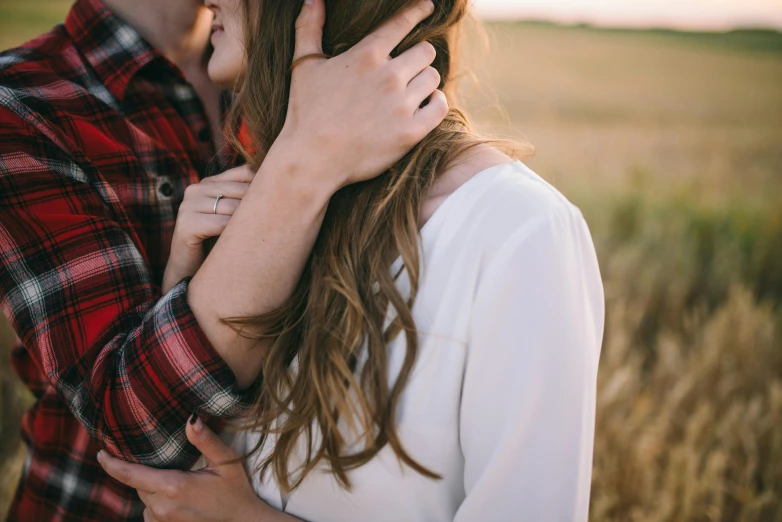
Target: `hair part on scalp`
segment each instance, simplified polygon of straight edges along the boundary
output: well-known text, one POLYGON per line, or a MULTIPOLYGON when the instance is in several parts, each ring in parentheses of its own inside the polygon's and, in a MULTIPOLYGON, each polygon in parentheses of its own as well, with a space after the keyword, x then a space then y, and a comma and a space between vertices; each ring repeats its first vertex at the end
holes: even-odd
MULTIPOLYGON (((332 197, 319 236, 291 298, 279 309, 254 317, 224 319, 239 332, 262 331, 254 338, 270 340, 273 345, 264 359, 259 394, 253 411, 243 427, 259 431, 262 437, 253 452, 260 451, 271 434, 276 437, 272 451, 259 462, 261 476, 272 471, 282 490, 289 493, 318 465, 325 464, 343 487, 350 488, 349 471, 365 464, 388 445, 401 462, 433 480, 440 476, 415 460, 405 449, 397 430, 397 410, 420 348, 412 311, 420 281, 419 216, 421 203, 437 177, 472 147, 488 142, 519 158, 530 150, 526 145, 483 139, 474 133, 465 114, 455 106, 452 67, 458 27, 468 10, 468 0, 435 0, 436 12, 405 39, 394 55, 427 40, 438 50, 434 66, 442 76, 441 86, 452 107, 444 122, 392 168, 374 179, 345 187, 332 197), (404 335, 406 351, 399 374, 390 375, 388 346, 398 335, 404 335), (392 273, 391 267, 399 256, 411 290, 404 296, 395 283, 403 272, 392 273), (304 461, 291 459, 304 447, 304 461)), ((274 1, 244 0, 247 41, 247 72, 228 121, 228 142, 256 169, 284 126, 288 102, 294 46, 294 25, 303 1, 274 1), (250 131, 253 146, 247 148, 234 132, 243 122, 250 131)), ((324 52, 331 57, 348 50, 384 22, 417 0, 327 0, 327 18, 324 34, 324 52)))

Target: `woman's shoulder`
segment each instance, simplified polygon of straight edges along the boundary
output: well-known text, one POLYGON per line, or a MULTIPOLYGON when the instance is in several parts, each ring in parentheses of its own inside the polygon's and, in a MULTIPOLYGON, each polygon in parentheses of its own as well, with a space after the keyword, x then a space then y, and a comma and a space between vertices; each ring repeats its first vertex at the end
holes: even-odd
POLYGON ((443 232, 477 247, 492 248, 521 237, 545 226, 554 231, 582 227, 583 217, 579 209, 552 185, 520 161, 516 161, 491 167, 476 174, 464 183, 453 195, 453 203, 448 210, 447 224, 443 232))
POLYGON ((573 204, 556 188, 520 161, 498 167, 495 172, 487 171, 482 173, 485 177, 485 188, 475 203, 475 211, 492 224, 506 220, 518 225, 530 222, 568 217, 574 214, 580 214, 580 210, 573 204))

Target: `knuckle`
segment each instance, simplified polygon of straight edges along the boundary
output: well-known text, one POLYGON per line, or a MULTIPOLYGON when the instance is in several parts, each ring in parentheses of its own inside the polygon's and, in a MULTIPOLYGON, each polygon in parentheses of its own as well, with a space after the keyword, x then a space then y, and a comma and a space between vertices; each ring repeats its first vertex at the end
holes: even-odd
POLYGON ((376 48, 372 46, 365 48, 361 50, 358 57, 359 61, 363 66, 368 67, 373 67, 382 62, 383 58, 380 51, 376 48))
POLYGON ((393 92, 398 90, 404 86, 404 81, 400 73, 393 70, 388 70, 384 75, 382 82, 383 87, 389 92, 393 92))
POLYGON ((435 3, 431 0, 422 0, 416 7, 421 10, 424 14, 428 16, 429 14, 433 13, 435 9, 435 3))
MULTIPOLYGON (((417 25, 418 21, 417 17, 414 14, 414 10, 407 11, 401 12, 395 22, 400 28, 406 30, 417 25)), ((420 10, 422 6, 416 6, 415 10, 420 10)))
POLYGON ((162 522, 168 522, 172 520, 174 515, 175 511, 170 505, 166 504, 162 504, 160 505, 156 505, 151 508, 150 509, 155 520, 162 522))
POLYGON ((408 103, 401 103, 394 107, 392 115, 400 119, 404 121, 408 119, 412 112, 411 108, 409 107, 408 103))
POLYGON ((253 180, 256 174, 256 171, 248 165, 245 165, 241 167, 241 171, 243 175, 243 180, 249 183, 253 180))
POLYGON ((405 145, 413 145, 422 139, 418 130, 415 126, 411 125, 401 130, 398 136, 399 141, 405 145))
POLYGON ((297 18, 295 22, 295 30, 298 31, 306 30, 310 23, 310 18, 303 13, 301 13, 297 18))
POLYGON ((436 58, 437 54, 436 47, 435 49, 434 45, 427 41, 421 43, 422 51, 430 63, 436 58))
MULTIPOLYGON (((231 182, 222 181, 216 183, 214 188, 215 188, 217 194, 223 195, 223 198, 229 198, 232 193, 235 192, 232 188, 236 185, 231 182)), ((223 203, 223 199, 221 199, 220 204, 221 206, 223 203)))
POLYGON ((439 71, 433 67, 429 67, 426 71, 427 73, 430 77, 433 83, 435 83, 439 86, 441 82, 441 75, 439 71))
POLYGON ((128 485, 132 480, 132 474, 130 469, 125 466, 120 466, 117 471, 117 474, 120 481, 128 485))
POLYGON ((178 497, 179 493, 179 489, 176 485, 168 483, 164 488, 162 492, 166 497, 170 499, 174 499, 178 497))
MULTIPOLYGON (((440 91, 436 91, 433 95, 429 103, 433 106, 434 112, 438 119, 441 120, 447 115, 450 109, 446 96, 440 91)), ((439 121, 437 122, 439 125, 439 121)))
POLYGON ((184 198, 188 199, 194 197, 196 194, 198 185, 196 184, 191 184, 186 187, 184 191, 184 198))
POLYGON ((184 487, 183 481, 181 477, 177 476, 173 476, 167 480, 166 485, 163 492, 165 496, 170 499, 174 499, 178 497, 182 494, 184 487))

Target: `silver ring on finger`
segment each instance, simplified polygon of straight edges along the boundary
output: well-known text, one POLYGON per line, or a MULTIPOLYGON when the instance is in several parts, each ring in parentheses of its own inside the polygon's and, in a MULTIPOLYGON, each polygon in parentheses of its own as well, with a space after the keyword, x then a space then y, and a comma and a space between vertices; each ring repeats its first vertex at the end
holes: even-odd
POLYGON ((224 195, 220 194, 216 196, 213 208, 213 214, 217 215, 217 209, 219 201, 224 197, 222 196, 224 195))

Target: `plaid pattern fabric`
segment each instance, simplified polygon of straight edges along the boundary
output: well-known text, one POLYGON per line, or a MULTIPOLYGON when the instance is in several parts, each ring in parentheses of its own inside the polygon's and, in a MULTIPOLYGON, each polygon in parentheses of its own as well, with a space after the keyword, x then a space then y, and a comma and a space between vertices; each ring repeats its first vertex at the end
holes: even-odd
POLYGON ((248 400, 238 389, 234 376, 207 340, 188 306, 186 280, 162 297, 160 287, 178 209, 185 187, 209 173, 214 153, 207 119, 196 94, 179 70, 97 0, 78 0, 62 26, 16 49, 0 53, 0 305, 22 342, 13 352, 14 367, 39 400, 23 420, 22 433, 30 452, 8 520, 47 521, 139 520, 143 507, 134 492, 109 478, 96 463, 96 452, 102 447, 125 459, 158 467, 188 467, 198 458, 195 449, 187 443, 183 426, 194 409, 214 420, 241 415, 248 400))

